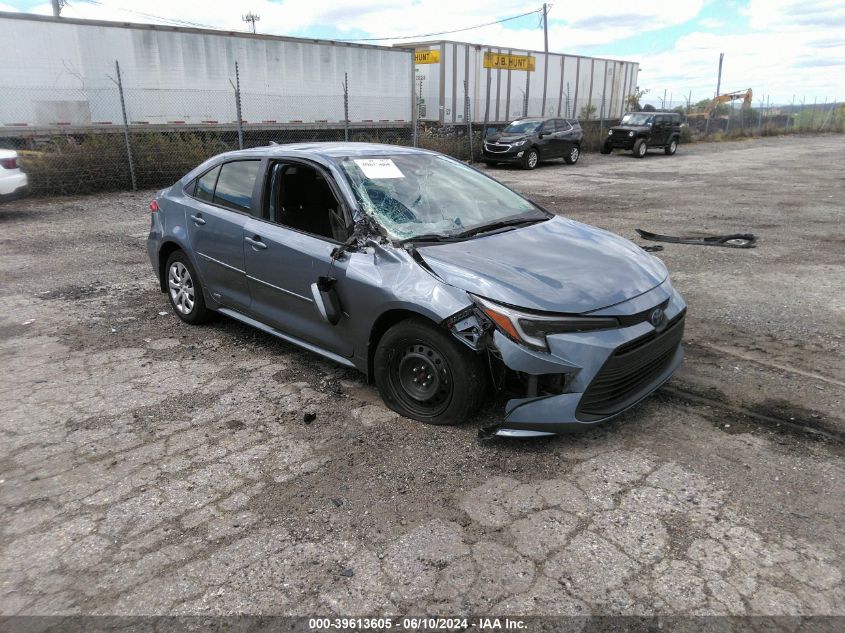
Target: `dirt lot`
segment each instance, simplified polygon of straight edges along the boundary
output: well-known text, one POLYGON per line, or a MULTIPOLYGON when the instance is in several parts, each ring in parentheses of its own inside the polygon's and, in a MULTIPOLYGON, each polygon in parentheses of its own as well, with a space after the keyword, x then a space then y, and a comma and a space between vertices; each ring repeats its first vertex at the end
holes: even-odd
POLYGON ((431 428, 393 415, 359 375, 226 319, 198 329, 180 323, 159 293, 144 250, 150 192, 27 201, 0 206, 2 289, 0 439, 0 614, 108 613, 461 614, 845 614, 843 498, 845 245, 845 137, 830 136, 682 146, 677 156, 587 155, 576 167, 553 163, 530 172, 499 168, 490 172, 558 212, 633 237, 636 226, 663 233, 754 231, 761 239, 754 251, 668 244, 661 254, 689 305, 687 363, 666 388, 615 422, 583 435, 530 441, 478 440, 477 429, 497 419, 493 405, 461 428, 431 428))

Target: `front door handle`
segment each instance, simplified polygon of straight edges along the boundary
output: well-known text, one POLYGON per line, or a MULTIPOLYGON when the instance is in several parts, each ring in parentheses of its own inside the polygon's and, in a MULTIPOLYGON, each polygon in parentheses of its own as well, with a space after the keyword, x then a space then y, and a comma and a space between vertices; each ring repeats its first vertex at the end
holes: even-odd
POLYGON ((260 236, 256 236, 252 237, 245 237, 245 241, 251 245, 254 249, 259 250, 267 250, 267 245, 262 242, 260 236))
POLYGON ((201 226, 206 224, 206 220, 200 215, 202 214, 197 214, 195 215, 191 215, 190 218, 196 225, 201 226))

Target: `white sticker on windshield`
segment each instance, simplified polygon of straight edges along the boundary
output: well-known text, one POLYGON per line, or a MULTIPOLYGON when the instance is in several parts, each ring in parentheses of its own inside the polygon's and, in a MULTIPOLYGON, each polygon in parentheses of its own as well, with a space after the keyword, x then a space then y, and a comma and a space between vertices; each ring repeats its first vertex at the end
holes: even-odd
POLYGON ((403 174, 391 159, 379 158, 373 159, 354 159, 354 161, 363 172, 366 177, 372 179, 381 179, 404 178, 403 174))

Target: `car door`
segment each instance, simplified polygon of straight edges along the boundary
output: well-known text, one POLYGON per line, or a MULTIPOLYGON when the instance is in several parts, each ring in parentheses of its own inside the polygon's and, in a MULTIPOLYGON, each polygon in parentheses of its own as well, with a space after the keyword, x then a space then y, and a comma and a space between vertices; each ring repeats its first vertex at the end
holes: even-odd
POLYGON ((556 125, 558 142, 560 146, 560 155, 565 157, 569 155, 575 140, 575 132, 573 127, 566 120, 556 120, 556 125))
POLYGON ((664 145, 666 141, 668 125, 667 124, 667 117, 662 115, 655 115, 652 130, 651 145, 664 145))
POLYGON ((213 168, 196 179, 192 191, 186 192, 192 197, 187 219, 188 237, 200 277, 213 298, 223 305, 242 310, 248 310, 251 301, 244 265, 243 228, 251 216, 256 178, 260 168, 260 160, 239 160, 226 162, 213 168))
POLYGON ((541 146, 541 155, 545 158, 554 158, 562 156, 559 144, 559 139, 557 135, 557 129, 554 120, 546 120, 543 124, 541 131, 543 138, 540 142, 541 146))
MULTIPOLYGON (((354 351, 347 316, 333 326, 322 317, 312 294, 311 286, 322 276, 330 276, 338 287, 343 285, 347 263, 343 258, 332 262, 332 253, 342 242, 324 234, 325 223, 313 221, 313 217, 293 226, 283 224, 282 205, 278 203, 279 193, 285 178, 294 178, 289 167, 298 166, 304 174, 306 168, 319 174, 332 193, 337 207, 336 212, 348 219, 348 213, 336 188, 331 185, 328 172, 301 161, 283 160, 270 165, 270 176, 265 181, 268 190, 265 196, 268 208, 263 219, 252 218, 244 225, 242 238, 245 248, 245 266, 252 300, 250 312, 261 321, 286 333, 339 355, 349 357, 354 351)), ((299 205, 303 214, 328 213, 331 203, 322 184, 302 200, 285 202, 289 206, 299 205)))

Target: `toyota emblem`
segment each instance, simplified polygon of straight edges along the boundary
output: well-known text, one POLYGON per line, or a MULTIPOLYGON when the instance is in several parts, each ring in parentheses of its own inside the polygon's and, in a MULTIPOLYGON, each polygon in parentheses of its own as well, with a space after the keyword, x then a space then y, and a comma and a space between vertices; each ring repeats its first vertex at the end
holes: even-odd
POLYGON ((650 315, 649 320, 652 325, 656 328, 659 328, 664 322, 665 318, 665 314, 663 310, 659 307, 654 309, 650 315))

